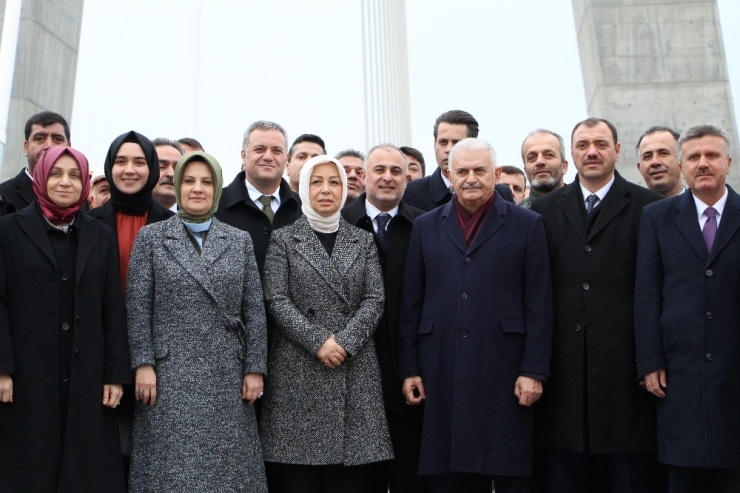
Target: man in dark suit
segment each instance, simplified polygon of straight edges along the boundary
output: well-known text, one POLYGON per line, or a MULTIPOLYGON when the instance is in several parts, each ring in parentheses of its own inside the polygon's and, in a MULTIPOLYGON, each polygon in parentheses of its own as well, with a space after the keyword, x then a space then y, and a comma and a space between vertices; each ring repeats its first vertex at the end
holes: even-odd
POLYGON ((385 311, 374 335, 375 347, 379 362, 384 402, 395 458, 390 464, 382 464, 366 477, 364 493, 388 493, 407 492, 412 493, 421 491, 419 477, 417 473, 419 448, 421 437, 421 407, 406 405, 398 378, 398 329, 400 313, 400 301, 403 290, 403 278, 409 242, 414 220, 424 212, 408 205, 401 200, 409 178, 408 163, 401 149, 389 144, 382 144, 372 148, 368 153, 365 162, 366 192, 360 195, 356 201, 342 210, 342 216, 350 223, 375 234, 385 284, 385 311))
POLYGON ((542 395, 542 382, 548 378, 552 331, 552 287, 544 226, 541 216, 503 200, 493 189, 499 171, 492 146, 478 139, 463 139, 448 153, 455 196, 449 203, 416 219, 412 233, 404 282, 400 329, 399 376, 403 378, 403 393, 409 404, 425 403, 419 473, 429 477, 430 492, 490 492, 492 478, 497 493, 527 492, 531 469, 533 404, 542 395))
MULTIPOLYGON (((407 187, 403 198, 406 203, 426 212, 449 202, 452 197, 450 182, 447 172, 448 168, 448 155, 453 146, 465 138, 477 138, 479 130, 478 122, 471 114, 460 110, 451 110, 440 115, 435 122, 434 129, 434 142, 435 156, 438 167, 432 175, 412 181, 407 187)), ((506 201, 513 202, 513 196, 509 187, 502 184, 495 187, 496 192, 506 201)))
POLYGON ((0 184, 0 194, 18 210, 26 207, 37 198, 32 187, 32 180, 33 170, 41 155, 48 148, 58 146, 70 147, 70 129, 68 124, 62 116, 56 113, 45 111, 31 116, 25 126, 25 140, 23 146, 28 166, 20 171, 18 175, 0 184))
POLYGON ((657 397, 658 437, 658 460, 668 465, 669 493, 688 493, 692 492, 725 493, 740 491, 740 343, 740 196, 724 183, 730 170, 729 139, 725 130, 713 125, 697 125, 685 131, 678 140, 679 160, 690 191, 645 207, 640 225, 636 283, 635 327, 637 350, 638 375, 645 378, 646 389, 657 397))
POLYGON ((608 465, 613 491, 626 493, 649 491, 648 468, 655 440, 654 405, 636 381, 633 325, 634 285, 638 225, 643 206, 661 198, 658 194, 627 182, 614 170, 620 149, 615 127, 606 120, 590 118, 575 125, 571 138, 571 154, 579 175, 574 182, 534 201, 531 208, 542 215, 546 228, 552 268, 555 316, 551 374, 546 393, 537 412, 537 442, 549 449, 548 492, 586 492, 589 465, 595 455, 608 465))
POLYGON ((235 178, 233 182, 224 189, 216 216, 221 221, 248 232, 253 242, 258 268, 262 274, 270 235, 274 229, 293 223, 302 215, 300 197, 291 190, 287 181, 282 178, 287 162, 287 132, 277 123, 266 121, 257 121, 251 125, 244 134, 242 150, 242 170, 235 178))

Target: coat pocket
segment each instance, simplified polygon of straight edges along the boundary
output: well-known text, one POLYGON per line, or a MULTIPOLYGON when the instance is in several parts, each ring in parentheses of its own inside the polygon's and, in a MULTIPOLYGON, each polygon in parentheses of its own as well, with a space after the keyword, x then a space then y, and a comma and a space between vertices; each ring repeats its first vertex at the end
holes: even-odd
POLYGON ((505 333, 516 334, 525 334, 525 325, 523 320, 517 319, 501 319, 501 331, 505 333))
POLYGON ((166 358, 169 354, 169 346, 165 344, 155 344, 154 347, 154 356, 155 360, 160 360, 166 358))
POLYGON ((434 320, 429 319, 431 320, 423 320, 421 321, 419 326, 418 333, 419 335, 432 333, 434 322, 434 320))

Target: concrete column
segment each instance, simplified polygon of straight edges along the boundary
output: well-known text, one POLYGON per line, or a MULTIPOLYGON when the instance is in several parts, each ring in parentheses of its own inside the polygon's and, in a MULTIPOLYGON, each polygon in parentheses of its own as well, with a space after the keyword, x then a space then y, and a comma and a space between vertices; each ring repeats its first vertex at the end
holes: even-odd
MULTIPOLYGON (((734 115, 716 0, 572 0, 589 116, 609 119, 617 128, 622 147, 618 170, 628 180, 645 185, 636 167, 637 157, 634 149, 638 138, 651 125, 665 125, 680 131, 699 123, 714 123, 726 129, 731 137, 731 152, 739 156, 736 121, 734 115)), ((740 181, 740 173, 734 172, 727 181, 735 187, 740 181)))
POLYGON ((366 148, 381 143, 391 143, 401 146, 411 143, 406 27, 405 0, 362 0, 363 53, 366 135, 366 148))
MULTIPOLYGON (((0 181, 4 181, 18 173, 26 164, 22 149, 25 122, 31 115, 44 110, 57 112, 66 118, 71 126, 71 121, 84 0, 23 0, 12 91, 7 126, 7 143, 0 172, 0 181)), ((5 0, 0 0, 0 13, 5 11, 5 0)), ((74 131, 72 127, 72 142, 74 142, 74 131)))

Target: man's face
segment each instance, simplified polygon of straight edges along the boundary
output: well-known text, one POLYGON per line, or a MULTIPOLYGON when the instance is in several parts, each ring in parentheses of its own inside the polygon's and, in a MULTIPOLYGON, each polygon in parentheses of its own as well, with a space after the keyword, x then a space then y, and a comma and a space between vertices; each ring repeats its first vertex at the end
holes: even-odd
POLYGON ((600 188, 609 182, 614 173, 615 166, 620 150, 620 144, 614 142, 612 134, 608 126, 600 121, 596 126, 590 128, 584 125, 578 127, 573 136, 571 150, 573 159, 579 174, 579 178, 586 186, 590 184, 600 188))
POLYGON ((443 122, 438 125, 437 137, 435 143, 435 157, 438 165, 443 171, 447 171, 448 167, 448 155, 453 146, 458 142, 468 137, 468 133, 467 126, 463 124, 451 124, 443 122))
POLYGON ((454 166, 450 175, 450 180, 460 204, 471 214, 476 211, 492 197, 497 179, 501 176, 501 168, 494 170, 490 158, 490 154, 484 150, 473 151, 460 148, 456 153, 454 166))
POLYGON ((300 172, 306 161, 316 156, 325 154, 321 146, 313 142, 300 142, 294 146, 293 153, 288 162, 287 167, 290 186, 294 191, 298 191, 300 178, 300 172))
POLYGON ((70 143, 67 139, 62 124, 58 123, 54 123, 44 127, 37 124, 32 125, 30 134, 28 140, 24 141, 23 148, 28 164, 29 172, 32 172, 42 153, 49 148, 59 146, 69 147, 70 143))
POLYGON ((101 206, 110 199, 110 187, 107 179, 104 178, 99 180, 91 186, 89 200, 90 208, 96 208, 101 206))
POLYGON ((419 179, 424 177, 421 164, 412 156, 406 154, 406 158, 408 162, 408 174, 411 180, 419 179))
POLYGON ((266 130, 256 129, 249 135, 246 148, 241 153, 243 163, 242 167, 251 184, 258 188, 265 188, 264 193, 272 193, 279 185, 287 163, 287 143, 285 137, 280 131, 272 129, 266 130))
POLYGON ((404 157, 398 150, 387 148, 377 148, 368 157, 368 163, 366 177, 367 200, 373 205, 384 212, 391 210, 399 204, 405 190, 409 177, 405 169, 406 165, 404 157))
POLYGON ((666 131, 660 131, 645 136, 640 143, 639 150, 639 160, 637 166, 647 185, 650 189, 667 196, 673 196, 681 191, 681 172, 676 153, 676 142, 672 134, 666 131))
POLYGON ((731 159, 727 153, 724 139, 717 136, 706 136, 684 141, 682 145, 682 161, 681 165, 683 174, 688 186, 694 194, 710 206, 724 194, 726 175, 730 172, 731 159))
POLYGON ((344 168, 347 176, 347 194, 349 199, 355 199, 365 191, 365 179, 364 164, 363 160, 353 156, 345 156, 338 159, 344 168))
POLYGON ((522 155, 524 163, 524 170, 531 185, 534 190, 541 193, 548 193, 563 186, 563 176, 567 172, 568 164, 560 154, 560 143, 556 137, 547 133, 538 133, 527 138, 522 148, 522 155))
POLYGON ((154 199, 166 208, 170 208, 175 204, 176 200, 174 184, 173 180, 175 167, 181 156, 180 152, 174 147, 167 145, 155 147, 159 161, 159 182, 152 192, 154 199))
POLYGON ((511 188, 514 199, 514 203, 518 203, 525 199, 524 198, 526 186, 525 177, 521 174, 516 173, 514 174, 508 174, 502 172, 497 183, 505 184, 511 188))

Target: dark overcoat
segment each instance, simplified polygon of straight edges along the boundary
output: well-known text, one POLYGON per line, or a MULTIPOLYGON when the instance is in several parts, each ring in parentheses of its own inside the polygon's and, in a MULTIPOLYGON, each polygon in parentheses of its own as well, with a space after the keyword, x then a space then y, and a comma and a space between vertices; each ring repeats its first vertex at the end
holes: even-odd
POLYGON ((537 412, 537 440, 544 446, 560 450, 585 451, 585 406, 588 406, 589 450, 593 454, 648 451, 655 448, 655 411, 653 399, 637 383, 633 319, 637 238, 640 216, 643 206, 663 197, 646 189, 630 183, 615 172, 615 181, 599 206, 600 210, 590 231, 586 228, 584 207, 580 184, 576 181, 533 202, 532 210, 542 214, 546 228, 553 274, 555 313, 551 376, 537 412))
POLYGON ((426 394, 419 474, 437 474, 460 472, 507 476, 531 476, 532 428, 532 408, 520 406, 514 394, 516 380, 522 373, 545 379, 549 373, 552 326, 552 294, 545 233, 541 216, 507 202, 497 196, 470 247, 466 246, 453 201, 416 219, 407 258, 400 328, 399 371, 401 377, 417 374, 421 376, 426 394))
POLYGON ((713 247, 708 253, 700 228, 693 194, 688 192, 646 207, 641 221, 637 266, 635 323, 639 377, 659 369, 666 369, 667 386, 665 399, 657 399, 658 433, 658 457, 662 463, 683 467, 740 468, 740 319, 740 196, 730 188, 713 247))
POLYGON ((115 411, 102 405, 104 383, 130 383, 124 307, 120 287, 115 245, 109 228, 88 220, 79 212, 75 218, 78 240, 73 279, 58 273, 55 257, 39 208, 33 204, 22 211, 0 218, 0 372, 12 373, 14 384, 14 403, 0 404, 0 489, 4 492, 46 492, 123 491, 125 487, 115 411), (62 463, 60 456, 62 452, 59 417, 59 331, 64 330, 59 317, 60 283, 74 282, 74 303, 73 352, 69 382, 69 407, 62 463))
POLYGON ((0 194, 6 199, 12 203, 16 210, 20 210, 26 207, 31 203, 36 200, 36 196, 33 190, 33 182, 26 172, 26 168, 22 168, 16 176, 0 184, 0 194))
MULTIPOLYGON (((450 202, 452 194, 442 179, 441 173, 441 169, 437 168, 432 175, 427 176, 420 179, 410 181, 407 185, 403 198, 405 203, 426 212, 450 202)), ((513 203, 514 201, 511 189, 506 185, 500 184, 495 187, 497 194, 507 201, 513 203)))

